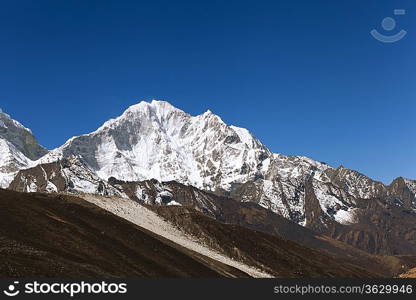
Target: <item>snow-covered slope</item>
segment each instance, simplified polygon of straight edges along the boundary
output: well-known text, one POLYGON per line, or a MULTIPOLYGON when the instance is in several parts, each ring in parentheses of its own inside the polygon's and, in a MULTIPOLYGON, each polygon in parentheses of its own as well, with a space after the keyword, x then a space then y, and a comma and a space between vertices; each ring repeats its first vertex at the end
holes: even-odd
POLYGON ((407 186, 409 189, 415 196, 416 198, 416 181, 414 180, 412 180, 404 178, 404 181, 407 186))
POLYGON ((163 101, 154 101, 150 103, 142 102, 129 108, 117 119, 110 120, 93 133, 70 139, 69 141, 40 160, 40 162, 49 162, 72 155, 80 156, 87 164, 93 170, 104 180, 113 176, 120 180, 133 181, 144 180, 154 178, 160 181, 175 180, 201 188, 211 190, 222 188, 226 190, 230 189, 232 183, 243 182, 255 177, 256 173, 261 172, 261 162, 269 157, 273 157, 272 153, 250 134, 247 130, 226 125, 220 118, 209 111, 205 113, 194 117, 182 111, 163 101))
POLYGON ((47 150, 40 146, 36 141, 31 131, 5 113, 0 110, 0 188, 6 188, 13 179, 16 173, 21 169, 27 168, 35 165, 34 159, 35 160, 47 153, 47 150))
POLYGON ((30 165, 30 160, 19 151, 17 150, 15 146, 6 140, 0 137, 0 187, 4 188, 8 186, 8 184, 12 181, 15 174, 18 170, 30 165))

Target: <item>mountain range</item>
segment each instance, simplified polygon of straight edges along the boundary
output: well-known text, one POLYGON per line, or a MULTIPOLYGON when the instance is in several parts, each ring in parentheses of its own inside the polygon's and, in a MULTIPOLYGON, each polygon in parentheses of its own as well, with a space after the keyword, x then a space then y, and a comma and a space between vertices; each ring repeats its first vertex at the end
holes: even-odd
MULTIPOLYGON (((336 168, 303 156, 287 156, 272 152, 247 130, 225 124, 220 117, 209 111, 197 116, 192 116, 166 102, 155 100, 151 102, 141 102, 128 108, 121 116, 106 122, 94 132, 71 138, 64 145, 49 151, 38 144, 31 131, 4 113, 0 113, 0 187, 23 192, 71 193, 121 197, 152 206, 181 206, 191 208, 219 221, 235 223, 271 234, 284 234, 287 239, 297 242, 303 242, 297 235, 303 227, 319 235, 343 242, 368 253, 382 255, 416 255, 416 181, 400 177, 396 179, 389 185, 376 181, 358 172, 341 166, 336 168), (281 220, 287 220, 298 229, 282 233, 281 220)), ((308 247, 323 249, 322 244, 309 241, 308 247)))

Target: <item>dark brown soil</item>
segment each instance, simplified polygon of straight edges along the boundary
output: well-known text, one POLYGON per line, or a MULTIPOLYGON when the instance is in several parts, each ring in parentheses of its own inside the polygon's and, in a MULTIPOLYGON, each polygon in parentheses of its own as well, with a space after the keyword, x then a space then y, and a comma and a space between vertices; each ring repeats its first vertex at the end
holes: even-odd
POLYGON ((0 189, 0 277, 42 277, 81 278, 151 277, 248 277, 243 272, 193 252, 132 224, 76 197, 60 195, 19 193, 0 189))
POLYGON ((377 275, 371 273, 357 266, 353 265, 320 252, 300 245, 294 242, 282 239, 278 237, 258 231, 251 230, 238 225, 226 224, 219 222, 192 209, 182 207, 162 206, 148 206, 181 229, 201 239, 209 246, 235 259, 241 260, 250 265, 261 268, 277 277, 304 277, 308 278, 317 277, 355 277, 362 278, 377 277, 377 275))

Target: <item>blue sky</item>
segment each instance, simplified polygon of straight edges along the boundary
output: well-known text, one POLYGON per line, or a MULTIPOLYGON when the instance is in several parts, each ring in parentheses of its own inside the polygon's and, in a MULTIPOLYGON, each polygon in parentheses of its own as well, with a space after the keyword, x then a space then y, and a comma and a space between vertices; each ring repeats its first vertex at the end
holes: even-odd
POLYGON ((93 131, 109 118, 118 116, 129 106, 142 100, 163 99, 192 114, 201 114, 209 108, 227 123, 248 128, 273 151, 289 155, 304 155, 337 166, 341 164, 387 183, 397 176, 416 178, 416 84, 416 3, 412 1, 351 0, 347 1, 158 1, 17 1, 1 1, 0 8, 0 107, 32 130, 42 144, 50 149, 62 145, 69 137, 93 131), (385 34, 379 23, 388 15, 398 22, 393 34, 404 28, 408 33, 404 39, 394 44, 381 43, 370 36, 370 30, 376 29, 385 34), (393 9, 406 8, 406 16, 393 16, 393 9))

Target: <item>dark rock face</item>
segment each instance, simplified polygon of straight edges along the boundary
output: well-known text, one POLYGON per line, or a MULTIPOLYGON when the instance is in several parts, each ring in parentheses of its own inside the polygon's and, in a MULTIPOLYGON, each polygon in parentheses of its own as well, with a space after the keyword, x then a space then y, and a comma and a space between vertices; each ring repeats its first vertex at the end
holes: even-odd
POLYGON ((26 183, 29 178, 35 179, 40 192, 41 191, 47 191, 47 182, 48 176, 45 176, 45 173, 50 174, 54 173, 58 175, 50 179, 51 181, 57 188, 56 192, 61 191, 65 191, 69 186, 66 182, 63 176, 61 171, 65 166, 66 161, 62 163, 58 162, 53 163, 40 165, 30 169, 30 171, 20 171, 12 182, 9 187, 11 190, 24 192, 28 191, 29 185, 28 187, 26 183))
POLYGON ((372 199, 361 204, 366 205, 357 215, 357 223, 348 225, 333 224, 321 232, 338 240, 342 241, 371 253, 387 255, 410 254, 416 254, 416 217, 413 211, 407 210, 399 206, 391 205, 380 199, 372 199))
MULTIPOLYGON (((388 187, 355 171, 340 167, 336 169, 326 169, 320 180, 315 179, 313 174, 302 181, 295 181, 275 180, 273 188, 281 197, 280 201, 287 211, 294 212, 288 207, 295 207, 299 201, 299 194, 303 199, 302 209, 299 214, 291 213, 284 215, 287 219, 307 227, 319 233, 324 234, 370 253, 387 255, 406 254, 416 254, 416 182, 407 179, 397 178, 388 187), (350 212, 345 221, 338 216, 339 212, 350 212), (284 189, 291 185, 292 193, 288 195, 284 189)), ((257 203, 273 211, 273 201, 265 199, 261 181, 251 181, 237 187, 229 196, 240 201, 257 203)))
MULTIPOLYGON (((414 190, 411 190, 405 179, 401 177, 394 179, 394 181, 388 186, 388 190, 390 195, 389 199, 394 205, 399 206, 403 206, 404 209, 410 210, 416 208, 416 195, 414 190)), ((412 184, 416 187, 415 183, 412 184)))
POLYGON ((411 190, 412 182, 406 183, 404 178, 399 178, 393 181, 391 185, 385 186, 381 183, 373 181, 360 173, 346 169, 340 168, 336 170, 330 168, 326 171, 332 179, 328 185, 329 194, 337 195, 341 205, 351 208, 356 209, 355 220, 348 224, 342 224, 335 222, 320 210, 316 202, 316 188, 312 189, 308 184, 305 202, 309 207, 304 208, 311 216, 307 218, 306 226, 318 232, 349 244, 370 253, 387 255, 408 254, 416 254, 416 194, 411 190), (349 191, 343 194, 340 190, 349 191))
POLYGON ((108 183, 102 180, 87 168, 85 164, 76 157, 72 157, 55 162, 38 165, 32 168, 19 171, 9 186, 10 190, 25 192, 47 192, 52 193, 63 192, 67 192, 76 194, 80 192, 92 193, 101 195, 118 194, 108 183))
POLYGON ((323 212, 318 199, 315 194, 313 186, 311 181, 308 181, 305 186, 305 214, 306 222, 305 226, 317 232, 325 233, 327 228, 328 224, 333 225, 335 222, 325 214, 323 212))

